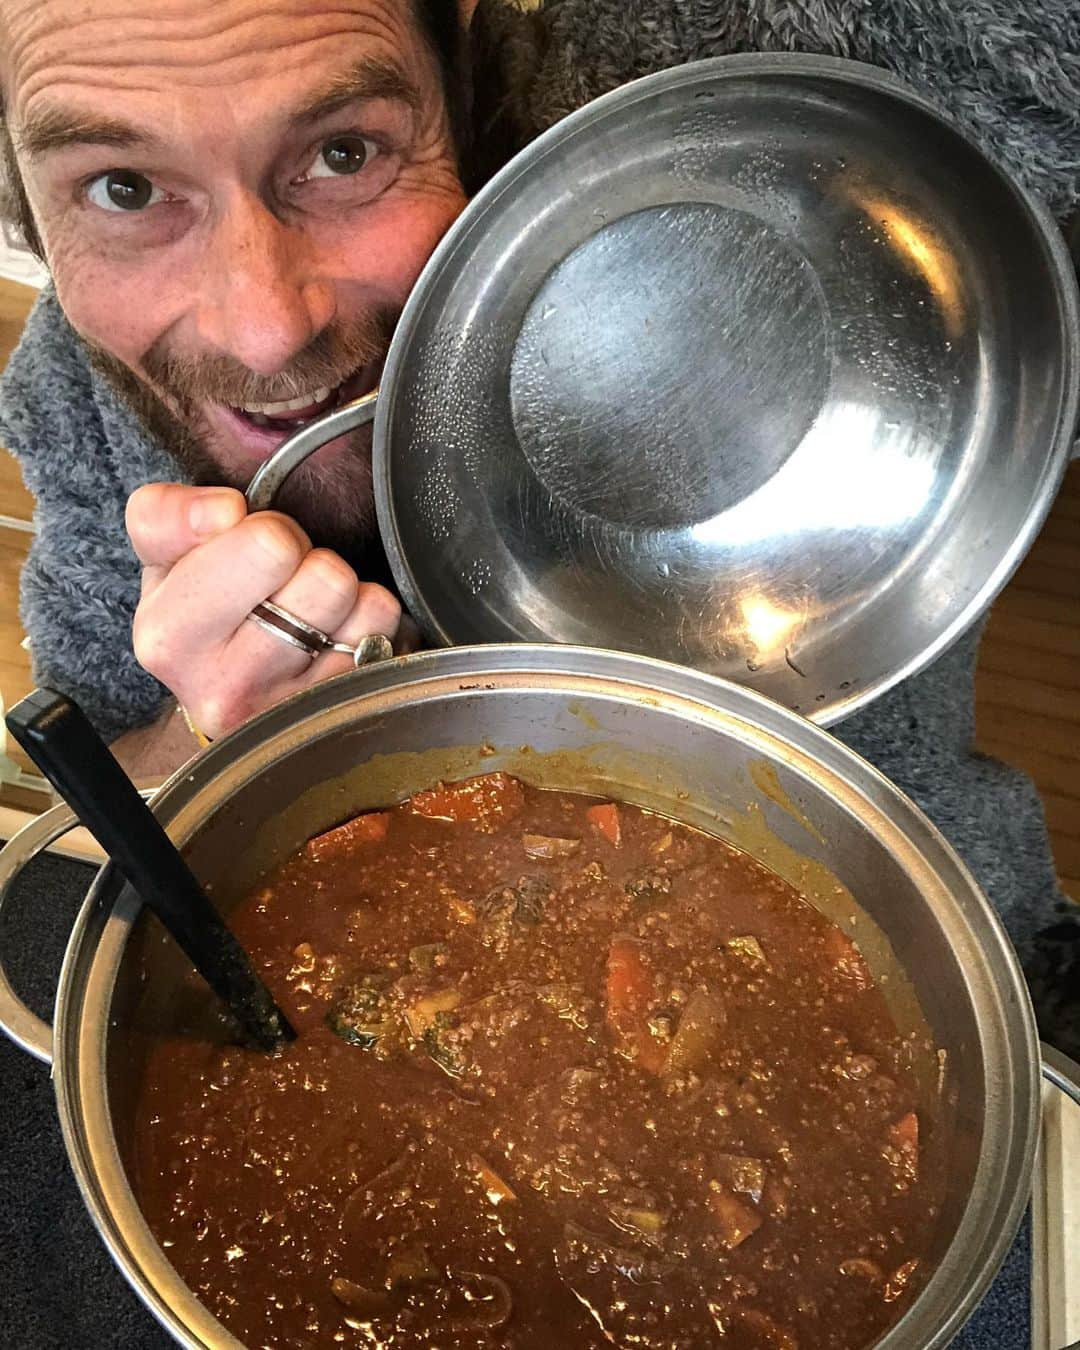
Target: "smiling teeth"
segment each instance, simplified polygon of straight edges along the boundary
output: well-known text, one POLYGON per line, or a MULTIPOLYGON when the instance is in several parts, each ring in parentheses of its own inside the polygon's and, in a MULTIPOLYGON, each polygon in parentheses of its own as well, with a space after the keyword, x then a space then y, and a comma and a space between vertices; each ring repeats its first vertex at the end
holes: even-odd
POLYGON ((249 414, 259 414, 269 417, 273 417, 307 408, 324 402, 330 398, 332 391, 329 387, 321 387, 306 395, 294 399, 270 403, 240 405, 240 410, 249 414))

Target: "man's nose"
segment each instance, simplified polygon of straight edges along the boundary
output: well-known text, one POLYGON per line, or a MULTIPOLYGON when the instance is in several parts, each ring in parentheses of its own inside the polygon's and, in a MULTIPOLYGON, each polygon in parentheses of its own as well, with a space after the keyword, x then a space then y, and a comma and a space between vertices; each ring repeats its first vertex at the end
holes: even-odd
POLYGON ((199 299, 197 325, 202 342, 236 359, 253 372, 268 377, 281 372, 333 318, 335 301, 332 284, 318 277, 308 240, 301 231, 284 223, 256 197, 238 193, 215 223, 198 288, 199 299))

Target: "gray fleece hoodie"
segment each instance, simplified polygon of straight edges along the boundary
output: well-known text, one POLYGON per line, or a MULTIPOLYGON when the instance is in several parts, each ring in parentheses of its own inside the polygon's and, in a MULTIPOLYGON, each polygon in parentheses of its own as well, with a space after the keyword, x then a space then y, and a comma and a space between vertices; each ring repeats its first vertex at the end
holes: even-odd
MULTIPOLYGON (((933 0, 549 0, 539 15, 519 16, 489 0, 482 12, 486 77, 477 101, 483 104, 482 128, 492 143, 518 145, 571 110, 627 80, 679 62, 741 50, 803 50, 849 57, 888 67, 933 99, 1063 219, 1080 205, 1080 6, 1073 0, 968 0, 962 5, 933 0)), ((37 534, 22 580, 22 613, 32 644, 35 678, 72 694, 109 737, 153 718, 165 692, 134 660, 130 638, 140 574, 122 525, 126 498, 142 482, 177 479, 177 465, 96 373, 50 291, 39 300, 0 386, 0 439, 17 454, 37 505, 37 534)), ((1005 921, 1029 973, 1044 1035, 1080 1055, 1080 923, 1056 883, 1041 805, 1032 784, 1020 774, 972 752, 977 632, 971 632, 933 665, 843 724, 837 733, 915 799, 959 850, 1005 921)))

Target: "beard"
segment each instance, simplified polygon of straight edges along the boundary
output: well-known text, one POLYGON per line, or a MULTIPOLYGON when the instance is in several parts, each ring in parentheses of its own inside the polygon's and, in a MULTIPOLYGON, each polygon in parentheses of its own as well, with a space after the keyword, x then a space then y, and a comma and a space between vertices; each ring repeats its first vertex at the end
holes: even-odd
MULTIPOLYGON (((194 484, 201 486, 231 486, 243 492, 249 481, 218 452, 201 408, 210 401, 233 408, 293 399, 319 387, 337 388, 364 367, 384 360, 398 317, 397 311, 382 309, 324 330, 281 372, 269 377, 259 376, 232 358, 218 354, 187 356, 172 353, 161 339, 142 356, 140 374, 104 349, 90 343, 91 362, 130 408, 151 437, 162 445, 194 484)), ((377 540, 373 495, 371 424, 345 436, 329 458, 319 451, 292 473, 278 494, 273 507, 295 518, 316 545, 331 548, 351 561, 368 556, 377 540)))

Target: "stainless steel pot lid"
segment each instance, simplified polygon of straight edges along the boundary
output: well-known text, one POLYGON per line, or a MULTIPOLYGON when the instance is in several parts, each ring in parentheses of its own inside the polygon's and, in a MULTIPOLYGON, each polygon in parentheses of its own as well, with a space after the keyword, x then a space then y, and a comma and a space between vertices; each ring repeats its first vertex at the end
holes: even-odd
POLYGON ((654 655, 743 682, 827 725, 928 663, 979 616, 1020 560, 1051 503, 1075 429, 1078 372, 1076 282, 1064 243, 1050 216, 905 85, 871 67, 820 57, 741 55, 678 68, 615 91, 562 122, 521 153, 473 202, 433 256, 407 306, 391 349, 375 416, 375 477, 380 529, 406 603, 435 640, 455 644, 511 640, 579 643, 654 655))

